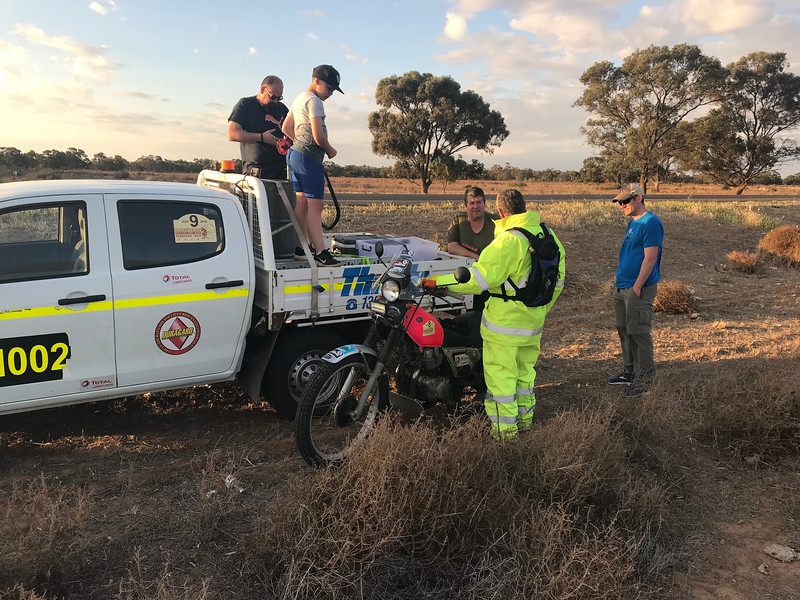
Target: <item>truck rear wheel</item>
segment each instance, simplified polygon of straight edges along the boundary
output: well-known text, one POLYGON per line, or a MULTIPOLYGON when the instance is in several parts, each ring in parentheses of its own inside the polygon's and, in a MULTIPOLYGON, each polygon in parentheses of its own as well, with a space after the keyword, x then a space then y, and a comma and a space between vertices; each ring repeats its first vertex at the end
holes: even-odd
POLYGON ((328 328, 300 328, 284 331, 278 339, 262 382, 261 392, 271 406, 280 414, 289 419, 294 419, 299 401, 302 396, 304 388, 314 374, 322 365, 321 357, 329 351, 346 343, 342 336, 328 328))

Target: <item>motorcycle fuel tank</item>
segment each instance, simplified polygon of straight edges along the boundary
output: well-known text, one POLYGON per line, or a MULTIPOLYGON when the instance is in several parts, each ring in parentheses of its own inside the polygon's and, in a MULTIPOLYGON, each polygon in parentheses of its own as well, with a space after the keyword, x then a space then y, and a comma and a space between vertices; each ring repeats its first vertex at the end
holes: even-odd
POLYGON ((430 313, 419 307, 410 309, 406 314, 403 323, 408 334, 415 343, 421 347, 441 347, 444 339, 444 332, 440 323, 430 313))

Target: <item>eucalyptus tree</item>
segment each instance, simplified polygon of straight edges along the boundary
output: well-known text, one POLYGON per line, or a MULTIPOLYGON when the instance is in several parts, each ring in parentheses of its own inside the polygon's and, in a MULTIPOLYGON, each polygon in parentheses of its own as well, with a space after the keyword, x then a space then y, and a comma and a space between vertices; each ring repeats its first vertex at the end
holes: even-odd
POLYGON ((450 77, 412 71, 400 76, 393 75, 379 81, 376 91, 376 100, 380 108, 368 116, 368 125, 373 137, 372 149, 375 154, 397 159, 394 171, 414 181, 419 179, 423 194, 427 193, 437 168, 435 163, 444 164, 459 151, 469 146, 491 154, 509 134, 502 115, 493 109, 476 93, 470 90, 462 91, 460 84, 450 77))
POLYGON ((800 150, 794 140, 787 135, 788 131, 800 125, 800 77, 787 71, 789 63, 784 52, 753 52, 726 66, 727 76, 719 102, 709 114, 685 125, 683 134, 688 142, 677 154, 682 168, 702 173, 717 182, 736 188, 736 193, 740 195, 753 179, 773 171, 780 164, 800 157, 800 150))
POLYGON ((583 108, 593 115, 582 129, 590 144, 603 148, 617 162, 633 165, 639 173, 640 183, 645 190, 649 179, 654 176, 674 149, 674 143, 669 139, 678 124, 694 111, 717 100, 724 73, 718 59, 704 55, 696 45, 680 44, 672 47, 652 45, 644 49, 636 50, 625 58, 620 67, 607 60, 595 63, 581 75, 580 80, 586 89, 573 105, 583 108))

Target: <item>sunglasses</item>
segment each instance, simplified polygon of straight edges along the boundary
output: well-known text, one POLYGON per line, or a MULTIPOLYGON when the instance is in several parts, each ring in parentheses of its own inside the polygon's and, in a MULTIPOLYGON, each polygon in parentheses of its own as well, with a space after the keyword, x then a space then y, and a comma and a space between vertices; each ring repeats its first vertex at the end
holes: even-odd
POLYGON ((271 100, 277 101, 281 101, 283 98, 283 96, 270 95, 269 98, 271 100))
POLYGON ((626 199, 617 201, 620 206, 625 205, 629 203, 635 198, 637 197, 637 195, 633 195, 626 199))

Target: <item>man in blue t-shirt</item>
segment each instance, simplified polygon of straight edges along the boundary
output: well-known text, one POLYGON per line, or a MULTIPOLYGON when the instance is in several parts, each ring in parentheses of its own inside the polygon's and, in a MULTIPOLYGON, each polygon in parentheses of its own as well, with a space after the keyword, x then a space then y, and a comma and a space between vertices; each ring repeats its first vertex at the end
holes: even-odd
POLYGON ((613 297, 616 325, 621 342, 623 369, 620 374, 607 380, 609 384, 626 385, 621 394, 629 398, 648 393, 650 385, 655 375, 654 349, 651 330, 654 309, 653 305, 657 292, 657 283, 660 279, 660 266, 664 234, 663 224, 659 218, 645 208, 644 192, 639 184, 632 183, 625 186, 613 200, 619 204, 624 214, 631 218, 619 253, 619 264, 616 274, 616 285, 613 297))

